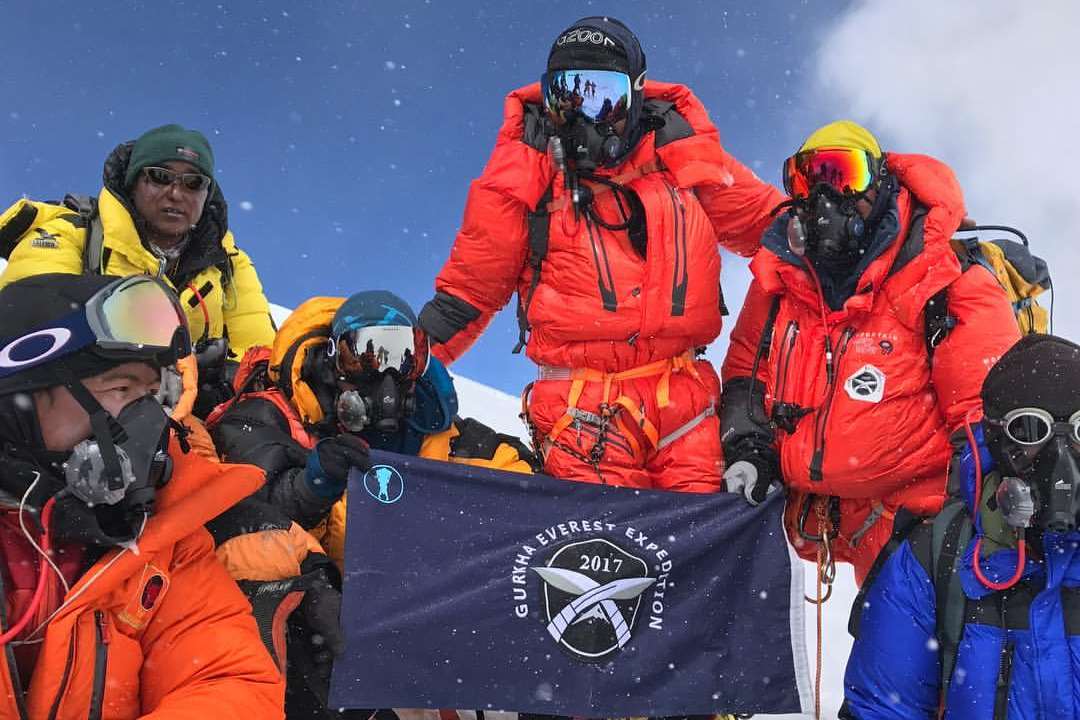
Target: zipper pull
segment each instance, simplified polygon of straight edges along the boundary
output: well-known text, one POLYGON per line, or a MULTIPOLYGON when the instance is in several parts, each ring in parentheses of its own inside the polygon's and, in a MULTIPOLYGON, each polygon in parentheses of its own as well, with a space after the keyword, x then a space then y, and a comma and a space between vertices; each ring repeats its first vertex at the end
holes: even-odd
POLYGON ((95 612, 95 617, 98 627, 100 636, 104 645, 108 645, 111 640, 111 631, 104 612, 99 610, 95 612))
POLYGON ((828 334, 825 335, 825 355, 826 365, 827 381, 831 384, 833 380, 834 367, 833 364, 833 353, 831 344, 831 340, 828 334))

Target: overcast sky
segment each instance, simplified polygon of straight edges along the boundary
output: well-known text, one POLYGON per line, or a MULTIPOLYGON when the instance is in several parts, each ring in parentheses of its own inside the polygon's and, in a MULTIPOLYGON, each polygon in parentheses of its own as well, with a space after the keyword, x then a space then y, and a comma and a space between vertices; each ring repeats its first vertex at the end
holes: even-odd
MULTIPOLYGON (((418 307, 429 297, 460 220, 468 183, 480 172, 492 147, 506 91, 539 79, 551 42, 563 28, 582 15, 612 13, 637 30, 647 54, 650 77, 689 84, 709 107, 726 146, 767 181, 778 183, 780 163, 816 125, 843 116, 867 122, 890 150, 933 152, 955 167, 968 193, 970 213, 983 222, 1015 223, 1025 228, 1062 282, 1057 327, 1069 330, 1070 278, 1078 268, 1071 246, 1080 233, 1079 196, 1065 175, 1078 164, 1074 112, 1077 63, 1066 44, 1080 23, 1078 6, 1068 2, 789 2, 506 2, 294 2, 121 1, 88 6, 66 1, 15 4, 5 9, 6 39, 0 46, 5 111, 0 114, 0 200, 57 198, 67 192, 97 192, 103 158, 113 146, 159 124, 176 121, 205 131, 213 145, 236 239, 253 256, 271 299, 289 306, 315 294, 344 294, 382 286, 396 291, 418 307)), ((455 370, 515 394, 536 373, 529 361, 510 355, 517 324, 508 308, 455 370)), ((728 304, 736 310, 748 280, 744 260, 728 257, 723 273, 728 304)))

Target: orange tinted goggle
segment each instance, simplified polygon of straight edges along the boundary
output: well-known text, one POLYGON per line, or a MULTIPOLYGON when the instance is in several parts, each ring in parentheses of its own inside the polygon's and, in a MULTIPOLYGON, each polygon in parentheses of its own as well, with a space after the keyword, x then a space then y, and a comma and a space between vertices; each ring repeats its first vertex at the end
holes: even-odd
POLYGON ((872 183, 879 165, 870 153, 862 150, 846 148, 822 148, 797 153, 786 160, 783 169, 783 182, 786 192, 792 197, 806 197, 815 185, 823 183, 842 193, 859 194, 868 189, 872 183))

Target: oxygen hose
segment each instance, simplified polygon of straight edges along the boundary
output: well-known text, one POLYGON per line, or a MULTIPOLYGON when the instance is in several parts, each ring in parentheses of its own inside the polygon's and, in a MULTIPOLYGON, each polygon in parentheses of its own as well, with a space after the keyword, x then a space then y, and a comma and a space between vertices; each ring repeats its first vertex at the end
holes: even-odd
POLYGON ((45 556, 40 563, 37 585, 29 605, 19 620, 0 636, 0 647, 6 644, 21 633, 36 613, 43 599, 47 585, 51 568, 46 559, 51 548, 49 531, 51 516, 56 501, 55 497, 51 497, 44 506, 41 514, 42 532, 40 545, 45 556))
MULTIPOLYGON (((1026 540, 1019 536, 1017 549, 1018 555, 1015 571, 1011 578, 1003 582, 992 581, 983 574, 980 564, 980 554, 982 538, 981 534, 977 537, 973 555, 973 570, 976 577, 984 586, 995 591, 1003 591, 1015 585, 1021 578, 1026 562, 1026 540)), ((980 452, 973 433, 971 423, 966 418, 965 425, 965 430, 969 444, 972 449, 975 467, 974 512, 978 514, 981 503, 983 476, 980 452)))

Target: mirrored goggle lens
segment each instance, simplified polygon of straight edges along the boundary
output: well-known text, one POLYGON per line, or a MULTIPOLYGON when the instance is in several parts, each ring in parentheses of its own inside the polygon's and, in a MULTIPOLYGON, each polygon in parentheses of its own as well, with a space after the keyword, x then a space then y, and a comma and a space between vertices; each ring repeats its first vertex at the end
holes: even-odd
POLYGON ((1068 436, 1074 442, 1080 443, 1080 412, 1074 413, 1067 423, 1055 421, 1052 415, 1047 411, 1036 408, 1022 408, 1007 413, 1002 423, 1007 437, 1017 444, 1030 446, 1043 444, 1050 438, 1056 428, 1067 429, 1068 436))
POLYGON ((187 189, 193 191, 200 191, 208 188, 213 180, 208 177, 199 173, 177 173, 166 168, 154 167, 146 167, 144 171, 149 180, 154 184, 162 187, 171 185, 178 181, 187 189))
POLYGON ((347 377, 373 372, 378 373, 395 369, 404 377, 417 378, 426 370, 428 358, 427 341, 422 332, 407 326, 370 326, 348 332, 338 338, 336 350, 338 370, 347 377))
POLYGON ((840 192, 860 193, 869 188, 873 179, 874 170, 871 156, 863 150, 846 149, 819 149, 798 153, 787 160, 784 166, 784 188, 793 197, 805 197, 816 184, 825 183, 840 192))
POLYGON ((627 117, 632 99, 631 91, 632 85, 630 77, 624 73, 602 70, 581 70, 576 69, 546 72, 543 79, 544 99, 547 110, 559 121, 565 122, 575 115, 581 116, 592 122, 612 124, 627 117))
POLYGON ((179 309, 174 294, 152 278, 135 277, 127 279, 106 291, 107 295, 92 307, 88 307, 88 317, 98 337, 98 344, 105 349, 175 349, 180 358, 190 352, 190 347, 174 347, 178 330, 185 329, 184 338, 186 342, 186 319, 179 309))

